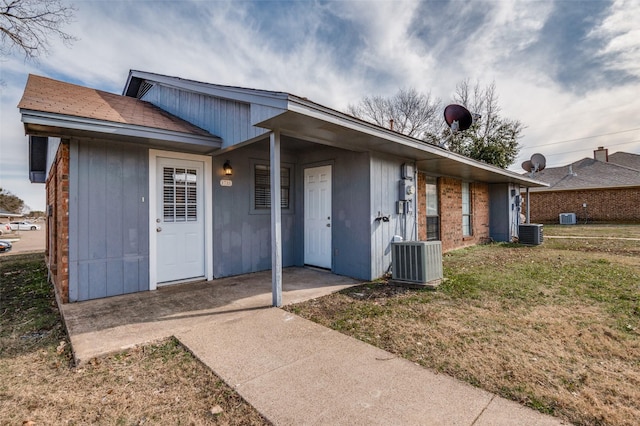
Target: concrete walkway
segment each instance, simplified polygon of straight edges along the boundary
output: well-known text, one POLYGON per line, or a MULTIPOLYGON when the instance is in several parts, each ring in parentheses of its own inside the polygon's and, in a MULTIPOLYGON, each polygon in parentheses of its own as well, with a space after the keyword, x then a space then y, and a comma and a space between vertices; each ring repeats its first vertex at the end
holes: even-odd
MULTIPOLYGON (((270 273, 249 275, 204 283, 176 286, 157 291, 64 305, 63 312, 76 358, 83 361, 131 346, 173 335, 262 414, 277 425, 561 425, 559 420, 539 413, 441 374, 436 374, 422 367, 365 343, 316 324, 277 308, 270 308, 270 273)), ((284 270, 284 303, 291 303, 315 297, 356 284, 353 280, 313 270, 295 268, 284 270)))

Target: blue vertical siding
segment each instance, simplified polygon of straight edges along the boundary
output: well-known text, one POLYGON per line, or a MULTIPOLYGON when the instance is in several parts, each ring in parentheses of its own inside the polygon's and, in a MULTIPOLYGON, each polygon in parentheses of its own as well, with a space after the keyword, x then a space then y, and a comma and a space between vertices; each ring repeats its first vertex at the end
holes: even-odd
POLYGON ((489 234, 490 238, 496 241, 507 242, 511 242, 513 223, 514 225, 516 213, 514 201, 509 193, 514 190, 516 194, 520 195, 519 189, 512 185, 504 183, 502 184, 489 184, 489 234))
POLYGON ((116 142, 72 140, 70 146, 70 189, 69 214, 69 301, 79 301, 147 290, 149 273, 148 204, 148 152, 146 148, 116 142))
MULTIPOLYGON (((334 273, 369 280, 371 268, 370 260, 369 163, 369 154, 352 152, 318 145, 312 150, 286 150, 296 142, 283 138, 282 162, 294 165, 291 194, 292 209, 282 211, 282 232, 283 266, 302 266, 304 262, 304 168, 332 164, 332 269, 334 273)), ((214 178, 214 274, 216 278, 271 269, 270 216, 268 212, 257 213, 251 209, 252 198, 251 187, 252 172, 251 168, 254 161, 269 161, 268 142, 264 141, 226 154, 222 157, 214 158, 214 172, 219 173, 214 178), (227 159, 233 166, 232 187, 224 187, 219 184, 222 166, 227 159)))
POLYGON ((396 203, 399 199, 400 193, 401 167, 406 160, 380 154, 371 154, 371 191, 370 210, 372 227, 370 245, 371 243, 371 277, 376 278, 382 276, 388 271, 391 264, 391 242, 396 234, 408 240, 416 240, 415 216, 416 212, 416 195, 413 196, 413 214, 401 215, 396 213, 396 203), (390 216, 390 222, 375 221, 378 212, 390 216))
POLYGON ((299 226, 297 231, 300 236, 297 249, 300 254, 300 262, 303 263, 304 243, 304 216, 303 207, 304 193, 303 176, 304 168, 332 164, 332 271, 337 274, 362 279, 370 279, 370 254, 371 246, 369 242, 371 226, 369 207, 370 182, 369 175, 369 154, 344 150, 317 145, 317 149, 309 150, 300 155, 299 162, 301 166, 298 174, 300 184, 298 189, 300 204, 300 215, 299 226))
MULTIPOLYGON (((228 153, 223 157, 215 157, 213 167, 214 172, 213 193, 214 207, 213 216, 214 236, 213 259, 214 277, 219 278, 271 269, 271 228, 269 211, 259 212, 252 211, 252 165, 254 161, 269 162, 269 147, 266 141, 228 153), (233 167, 233 176, 229 178, 222 175, 222 166, 228 159, 233 167), (233 184, 229 187, 220 185, 220 179, 230 179, 233 184)), ((293 205, 291 210, 282 210, 282 231, 283 267, 296 265, 296 254, 294 248, 295 235, 294 230, 297 219, 297 207, 293 205)), ((283 151, 282 163, 295 164, 295 158, 283 151)), ((294 204, 298 194, 292 193, 294 204)), ((293 181, 294 186, 298 183, 293 181)), ((294 174, 296 169, 294 164, 294 174)))
POLYGON ((155 105, 166 111, 210 132, 223 139, 223 148, 242 142, 267 133, 267 130, 252 126, 256 123, 284 111, 276 108, 233 101, 202 94, 190 92, 157 84, 146 93, 142 99, 155 105))

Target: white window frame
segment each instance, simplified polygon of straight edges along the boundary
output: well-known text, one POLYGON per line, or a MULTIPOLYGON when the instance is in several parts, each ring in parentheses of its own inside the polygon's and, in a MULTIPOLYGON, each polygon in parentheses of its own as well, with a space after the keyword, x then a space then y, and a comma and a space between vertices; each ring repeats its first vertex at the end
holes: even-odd
MULTIPOLYGON (((250 196, 250 214, 271 214, 271 207, 261 208, 256 208, 255 203, 255 196, 256 186, 255 182, 256 176, 255 172, 257 165, 270 167, 269 160, 261 160, 253 159, 250 161, 251 165, 251 183, 250 181, 251 188, 249 196, 250 196)), ((289 200, 288 207, 282 207, 282 214, 294 214, 294 194, 295 172, 294 164, 281 162, 281 169, 289 169, 289 184, 288 188, 289 192, 289 200)))
POLYGON ((468 237, 473 235, 473 222, 472 218, 473 214, 472 199, 472 187, 470 182, 462 182, 461 189, 462 218, 462 231, 463 237, 468 237))
POLYGON ((440 230, 440 218, 439 199, 438 182, 436 177, 429 176, 425 176, 425 222, 426 234, 427 241, 438 241, 441 239, 440 230), (428 190, 429 186, 433 186, 435 189, 435 214, 429 214, 429 201, 430 199, 428 190), (437 238, 429 240, 429 218, 434 218, 434 216, 437 220, 436 230, 437 238))

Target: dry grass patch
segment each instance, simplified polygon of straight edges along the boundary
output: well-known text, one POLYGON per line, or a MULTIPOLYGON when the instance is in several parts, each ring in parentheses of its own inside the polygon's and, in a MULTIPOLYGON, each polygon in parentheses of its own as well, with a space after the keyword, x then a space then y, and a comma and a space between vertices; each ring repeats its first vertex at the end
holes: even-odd
POLYGON ((640 225, 636 224, 587 224, 565 225, 559 225, 544 225, 544 234, 552 236, 582 236, 591 237, 640 238, 640 225))
POLYGON ((289 307, 291 311, 382 348, 425 366, 461 379, 492 392, 580 425, 636 425, 640 415, 640 258, 603 250, 581 251, 579 239, 562 248, 546 243, 542 246, 492 245, 474 247, 449 253, 444 260, 446 282, 436 291, 406 289, 380 282, 352 288, 330 296, 289 307))
POLYGON ((51 288, 47 283, 42 254, 4 257, 0 266, 0 304, 2 311, 0 323, 0 424, 22 424, 30 421, 36 424, 115 424, 260 425, 269 424, 259 413, 173 339, 142 347, 135 348, 112 356, 96 359, 78 368, 72 366, 68 339, 62 326, 51 288))

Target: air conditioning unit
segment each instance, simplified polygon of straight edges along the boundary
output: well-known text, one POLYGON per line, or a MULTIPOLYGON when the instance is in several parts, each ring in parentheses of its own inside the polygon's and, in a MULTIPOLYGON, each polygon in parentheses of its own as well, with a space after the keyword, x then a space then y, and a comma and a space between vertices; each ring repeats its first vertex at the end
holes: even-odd
POLYGON ((442 257, 442 247, 440 241, 404 241, 404 242, 391 242, 392 254, 392 282, 397 283, 431 287, 434 288, 438 286, 442 280, 443 276, 442 257))
POLYGON ((562 225, 572 225, 576 224, 576 214, 574 213, 561 213, 559 216, 559 223, 562 225))
POLYGON ((533 245, 537 245, 542 244, 543 240, 543 224, 520 224, 519 227, 519 242, 522 244, 533 245))

